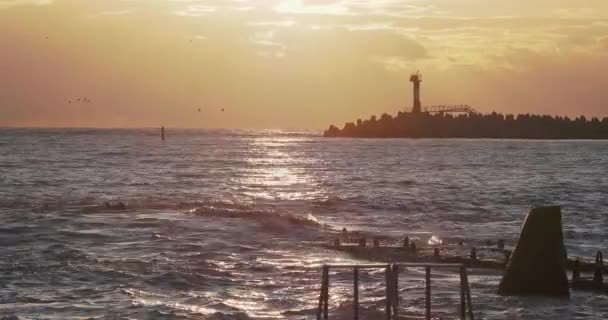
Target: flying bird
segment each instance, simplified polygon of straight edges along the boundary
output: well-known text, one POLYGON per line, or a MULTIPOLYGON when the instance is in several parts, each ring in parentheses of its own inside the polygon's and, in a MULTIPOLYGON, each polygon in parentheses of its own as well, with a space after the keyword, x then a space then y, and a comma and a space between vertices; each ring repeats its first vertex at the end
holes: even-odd
MULTIPOLYGON (((76 97, 75 102, 82 103, 91 103, 92 101, 92 100, 86 97, 80 97, 82 98, 77 98, 76 97)), ((71 104, 72 102, 72 100, 70 99, 66 101, 71 104)))

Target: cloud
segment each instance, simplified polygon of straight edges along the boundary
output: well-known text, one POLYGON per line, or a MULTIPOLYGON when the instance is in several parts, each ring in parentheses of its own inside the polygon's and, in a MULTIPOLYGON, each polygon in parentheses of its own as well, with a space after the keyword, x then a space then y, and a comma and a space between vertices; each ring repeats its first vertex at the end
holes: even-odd
POLYGON ((155 126, 160 122, 177 126, 268 127, 291 126, 323 127, 332 122, 341 122, 380 113, 407 109, 411 101, 408 78, 410 72, 421 70, 424 78, 423 102, 427 104, 468 103, 483 111, 570 113, 600 114, 606 97, 608 54, 608 2, 592 0, 496 1, 489 5, 487 0, 310 0, 292 1, 270 0, 225 0, 86 1, 56 0, 49 6, 19 6, 51 3, 46 1, 1 1, 0 17, 0 82, 8 86, 0 94, 1 124, 51 123, 56 124, 155 126), (222 105, 233 112, 230 117, 210 113, 199 119, 188 112, 198 105, 214 109, 222 105), (91 96, 96 101, 95 105, 77 107, 65 104, 66 99, 75 94, 91 96), (82 19, 101 14, 109 15, 103 19, 82 19))
POLYGON ((210 15, 218 9, 216 7, 202 4, 195 4, 193 5, 189 5, 185 8, 174 11, 175 14, 181 16, 197 17, 210 15))
POLYGON ((54 1, 50 0, 0 0, 0 9, 6 9, 11 7, 29 5, 47 5, 52 3, 54 1))
POLYGON ((103 11, 98 14, 103 15, 112 16, 127 15, 131 13, 131 11, 129 10, 115 10, 113 11, 103 11))

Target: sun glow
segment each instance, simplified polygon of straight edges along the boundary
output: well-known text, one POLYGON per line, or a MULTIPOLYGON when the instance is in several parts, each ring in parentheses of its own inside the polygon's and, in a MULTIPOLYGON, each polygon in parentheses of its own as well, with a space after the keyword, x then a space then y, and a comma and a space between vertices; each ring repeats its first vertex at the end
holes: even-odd
POLYGON ((260 128, 321 129, 332 123, 407 110, 411 100, 407 78, 412 71, 421 70, 425 76, 423 104, 468 103, 481 112, 562 114, 572 116, 605 116, 608 79, 608 1, 592 0, 583 6, 552 0, 525 1, 519 0, 487 7, 487 0, 448 1, 444 0, 334 0, 234 0, 230 1, 170 0, 140 1, 106 0, 75 1, 71 0, 0 0, 0 83, 7 85, 0 92, 0 126, 169 127, 260 128), (72 103, 75 95, 88 97, 93 103, 72 103), (526 83, 543 84, 530 91, 526 83), (561 90, 566 82, 570 90, 561 90))
POLYGON ((295 14, 306 14, 311 15, 315 14, 320 15, 348 15, 352 14, 349 9, 340 2, 327 4, 317 5, 309 5, 305 4, 303 0, 283 0, 275 9, 278 13, 295 14))
POLYGON ((291 13, 303 11, 302 10, 303 8, 303 4, 301 0, 285 0, 281 2, 280 2, 278 6, 276 8, 277 11, 282 12, 293 12, 291 13))

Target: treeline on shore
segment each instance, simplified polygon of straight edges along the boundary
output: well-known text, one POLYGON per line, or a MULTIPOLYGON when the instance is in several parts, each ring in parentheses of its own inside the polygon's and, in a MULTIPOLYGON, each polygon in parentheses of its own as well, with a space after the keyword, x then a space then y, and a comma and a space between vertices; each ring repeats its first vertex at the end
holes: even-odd
POLYGON ((572 119, 568 117, 524 114, 514 115, 505 115, 497 113, 485 114, 463 114, 455 116, 451 114, 436 114, 422 113, 418 114, 399 112, 396 117, 384 113, 379 119, 373 116, 369 119, 346 123, 342 129, 332 125, 324 133, 324 137, 358 137, 381 138, 464 138, 529 139, 608 139, 608 116, 602 119, 596 118, 587 119, 583 116, 572 119))

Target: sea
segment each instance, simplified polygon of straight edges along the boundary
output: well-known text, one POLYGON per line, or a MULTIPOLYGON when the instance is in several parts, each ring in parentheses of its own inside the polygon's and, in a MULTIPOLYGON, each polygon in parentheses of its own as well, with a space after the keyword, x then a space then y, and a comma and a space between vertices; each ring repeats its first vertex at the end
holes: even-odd
MULTIPOLYGON (((159 129, 28 129, 0 128, 0 319, 315 319, 321 284, 321 266, 326 263, 367 263, 325 246, 343 229, 398 239, 407 235, 422 245, 434 241, 463 241, 466 247, 476 246, 483 257, 486 242, 504 239, 509 247, 516 242, 523 220, 533 206, 562 205, 565 243, 569 256, 591 261, 598 250, 608 250, 608 141, 461 140, 457 139, 374 139, 322 138, 319 132, 272 130, 184 130, 167 128, 166 140, 161 142, 159 129)), ((475 319, 608 319, 608 295, 574 292, 570 299, 531 297, 504 297, 496 294, 500 272, 472 268, 469 275, 475 319)), ((434 319, 458 319, 459 277, 456 271, 438 270, 432 274, 432 308, 434 319)), ((361 270, 361 319, 383 319, 384 270, 361 270)), ((400 314, 424 315, 424 269, 406 268, 400 276, 400 314)), ((331 271, 330 319, 352 319, 352 271, 331 271)))

